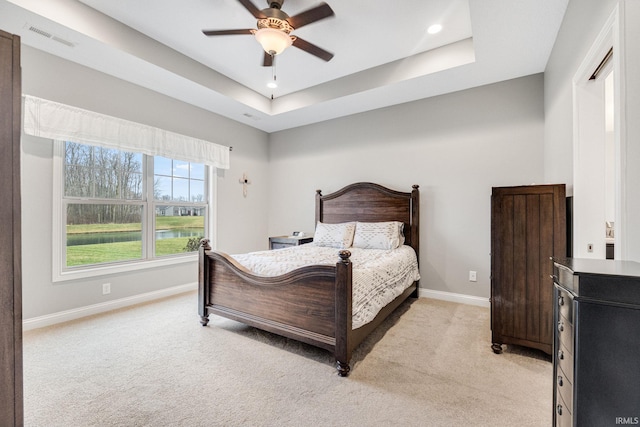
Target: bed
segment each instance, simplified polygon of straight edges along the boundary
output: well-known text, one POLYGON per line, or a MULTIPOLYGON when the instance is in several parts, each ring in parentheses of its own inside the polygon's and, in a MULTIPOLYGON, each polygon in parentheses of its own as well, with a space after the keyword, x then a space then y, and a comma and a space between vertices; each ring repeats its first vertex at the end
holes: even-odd
MULTIPOLYGON (((353 329, 354 269, 349 248, 335 250, 335 264, 318 264, 308 265, 277 275, 267 275, 256 273, 241 263, 238 258, 212 249, 207 239, 203 239, 199 251, 199 271, 198 312, 201 324, 207 326, 210 313, 235 320, 257 328, 316 346, 333 352, 339 376, 347 376, 351 369, 349 364, 353 350, 400 305, 408 298, 418 296, 418 280, 413 281, 363 325, 353 329)), ((419 260, 419 189, 415 184, 410 192, 396 191, 374 183, 354 183, 324 197, 319 189, 316 193, 316 224, 377 223, 397 221, 403 225, 404 244, 415 252, 415 259, 419 260)), ((278 249, 271 252, 282 251, 278 255, 287 255, 286 249, 278 249)))

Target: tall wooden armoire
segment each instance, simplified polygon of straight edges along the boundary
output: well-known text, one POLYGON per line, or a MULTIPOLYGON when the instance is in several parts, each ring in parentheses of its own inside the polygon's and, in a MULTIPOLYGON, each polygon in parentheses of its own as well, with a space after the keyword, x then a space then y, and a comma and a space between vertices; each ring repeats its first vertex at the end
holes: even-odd
POLYGON ((550 257, 566 257, 566 209, 565 184, 507 187, 494 187, 492 191, 491 209, 491 314, 492 348, 495 353, 502 353, 502 344, 512 344, 534 348, 551 355, 553 340, 553 264, 550 257))
POLYGON ((21 214, 20 191, 20 158, 21 100, 20 37, 0 31, 0 193, 2 200, 0 204, 0 426, 23 426, 22 337, 21 256, 21 235, 20 218, 21 214))

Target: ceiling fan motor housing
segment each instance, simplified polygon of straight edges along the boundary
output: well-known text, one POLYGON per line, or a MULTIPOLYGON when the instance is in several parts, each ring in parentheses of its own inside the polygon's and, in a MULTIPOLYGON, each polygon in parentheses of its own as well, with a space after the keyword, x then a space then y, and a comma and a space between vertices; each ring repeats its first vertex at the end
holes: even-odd
POLYGON ((269 18, 262 19, 258 20, 257 25, 259 29, 266 28, 270 28, 274 29, 279 30, 289 35, 295 28, 291 27, 287 21, 282 19, 269 17, 269 18))
POLYGON ((268 3, 270 8, 282 9, 281 8, 284 1, 285 0, 267 0, 267 4, 268 3))
MULTIPOLYGON (((274 19, 282 21, 286 21, 289 19, 289 15, 282 11, 278 8, 268 8, 261 11, 267 19, 273 18, 274 19)), ((259 18, 258 22, 262 21, 259 18)))

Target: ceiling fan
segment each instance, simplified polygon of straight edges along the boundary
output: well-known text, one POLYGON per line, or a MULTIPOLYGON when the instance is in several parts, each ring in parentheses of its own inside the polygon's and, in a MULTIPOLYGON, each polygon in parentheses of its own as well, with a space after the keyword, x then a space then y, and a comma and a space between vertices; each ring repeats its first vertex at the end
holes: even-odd
POLYGON ((291 17, 281 10, 284 0, 266 0, 270 7, 260 10, 249 0, 238 0, 257 20, 257 29, 217 30, 202 30, 204 34, 208 36, 233 35, 244 35, 249 34, 254 35, 265 51, 263 62, 263 66, 272 66, 275 55, 282 53, 286 48, 292 45, 325 61, 331 60, 334 55, 327 51, 313 44, 298 37, 290 35, 292 31, 301 27, 334 15, 333 11, 329 5, 324 2, 317 6, 291 17))

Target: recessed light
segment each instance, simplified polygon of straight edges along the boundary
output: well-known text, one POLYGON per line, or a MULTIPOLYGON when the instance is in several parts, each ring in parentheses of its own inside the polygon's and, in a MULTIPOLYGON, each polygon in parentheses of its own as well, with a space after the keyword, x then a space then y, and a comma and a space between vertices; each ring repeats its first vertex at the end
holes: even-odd
POLYGON ((274 81, 269 81, 271 82, 267 83, 267 87, 274 89, 278 87, 277 83, 274 81))
POLYGON ((442 29, 443 28, 442 25, 438 24, 433 24, 435 25, 431 25, 427 30, 428 33, 430 34, 434 34, 439 33, 442 29))

